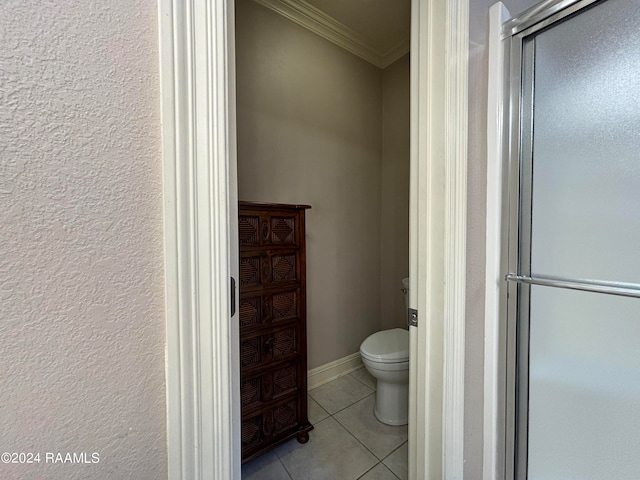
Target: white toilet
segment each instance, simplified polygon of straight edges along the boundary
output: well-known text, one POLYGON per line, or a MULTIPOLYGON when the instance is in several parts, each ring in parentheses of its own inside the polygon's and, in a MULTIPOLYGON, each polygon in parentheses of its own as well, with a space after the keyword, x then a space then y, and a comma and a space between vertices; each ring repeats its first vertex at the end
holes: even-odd
MULTIPOLYGON (((360 352, 363 363, 370 374, 377 379, 376 398, 374 414, 382 422, 389 425, 404 425, 408 423, 408 393, 409 371, 409 332, 405 329, 395 328, 389 330, 385 330, 372 334, 363 341, 360 347, 360 352)), ((408 302, 408 277, 402 281, 405 294, 405 306, 408 302)))

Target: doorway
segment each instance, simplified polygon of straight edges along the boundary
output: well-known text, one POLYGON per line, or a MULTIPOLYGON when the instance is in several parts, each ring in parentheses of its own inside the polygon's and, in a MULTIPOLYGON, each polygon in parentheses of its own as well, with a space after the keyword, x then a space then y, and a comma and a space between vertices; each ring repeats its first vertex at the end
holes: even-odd
POLYGON ((505 25, 510 38, 511 83, 511 137, 509 201, 507 337, 507 478, 536 480, 555 479, 635 479, 640 466, 637 454, 640 426, 640 287, 639 214, 640 170, 636 157, 640 141, 635 127, 640 119, 640 78, 640 35, 637 29, 638 13, 630 1, 608 0, 565 2, 554 2, 550 7, 505 25))
MULTIPOLYGON (((306 212, 306 340, 310 410, 321 413, 310 419, 316 429, 310 433, 311 441, 286 455, 281 447, 264 454, 257 463, 274 460, 263 468, 287 468, 293 479, 297 478, 295 464, 305 464, 302 478, 316 478, 325 467, 313 461, 326 450, 325 456, 332 459, 335 476, 356 479, 381 462, 406 441, 407 427, 379 428, 379 436, 392 436, 387 448, 362 449, 374 433, 358 438, 359 429, 376 424, 372 408, 353 417, 360 422, 349 426, 337 408, 359 412, 356 400, 370 405, 375 393, 350 375, 353 368, 362 367, 358 354, 360 343, 376 331, 407 327, 402 281, 409 274, 410 67, 408 53, 410 38, 410 2, 369 2, 370 31, 358 23, 350 29, 362 28, 362 36, 371 47, 382 34, 374 34, 374 24, 383 27, 398 19, 395 36, 389 39, 376 58, 366 59, 339 42, 343 37, 328 39, 312 29, 318 26, 304 21, 307 17, 292 19, 275 7, 253 0, 236 0, 236 69, 238 169, 238 198, 242 201, 311 205, 306 212), (322 384, 340 375, 341 395, 352 399, 326 398, 331 386, 322 384), (381 63, 382 52, 398 45, 404 45, 381 63), (326 428, 332 431, 332 441, 322 444, 326 428), (347 448, 351 437, 358 439, 357 445, 347 448)), ((312 13, 337 29, 340 24, 328 12, 339 14, 344 2, 290 2, 308 16, 312 13), (327 8, 311 10, 314 5, 327 8)), ((243 450, 260 440, 260 433, 246 440, 243 432, 243 450)), ((243 465, 243 475, 255 468, 256 461, 243 465)), ((383 464, 376 467, 390 474, 383 464)), ((259 478, 264 471, 253 474, 259 478)))
MULTIPOLYGON (((231 0, 159 0, 159 17, 162 96, 167 326, 167 429, 170 479, 239 479, 239 401, 237 393, 238 334, 233 307, 237 302, 229 277, 238 275, 233 258, 237 258, 235 142, 234 6, 231 0)), ((410 419, 409 478, 431 480, 447 475, 460 476, 463 468, 465 243, 466 221, 466 149, 468 17, 468 0, 412 1, 410 248, 410 307, 419 309, 418 327, 411 327, 411 344, 410 419)))
POLYGON ((409 77, 410 1, 392 3, 403 8, 404 32, 400 32, 405 48, 384 68, 367 61, 294 21, 254 0, 236 0, 236 59, 238 199, 249 201, 311 205, 306 214, 307 242, 307 294, 308 366, 310 370, 341 359, 357 351, 362 340, 378 330, 406 326, 401 280, 409 274, 409 177, 410 147, 409 77))

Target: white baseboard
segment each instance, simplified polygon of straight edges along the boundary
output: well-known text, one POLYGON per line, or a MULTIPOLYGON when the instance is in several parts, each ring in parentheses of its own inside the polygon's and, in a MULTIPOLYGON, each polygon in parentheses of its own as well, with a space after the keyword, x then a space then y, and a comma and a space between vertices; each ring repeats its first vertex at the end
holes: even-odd
POLYGON ((318 387, 339 377, 355 371, 363 366, 359 352, 355 353, 315 368, 308 371, 308 378, 307 382, 308 386, 308 390, 318 387))

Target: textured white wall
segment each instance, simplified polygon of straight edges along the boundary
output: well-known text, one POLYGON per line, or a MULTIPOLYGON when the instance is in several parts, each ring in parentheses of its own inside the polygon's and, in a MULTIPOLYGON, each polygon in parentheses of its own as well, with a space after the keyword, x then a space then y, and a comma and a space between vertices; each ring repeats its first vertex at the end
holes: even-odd
POLYGON ((249 0, 237 1, 238 162, 239 198, 245 200, 311 204, 312 209, 307 212, 308 348, 308 365, 310 369, 358 351, 361 341, 380 328, 381 137, 382 127, 381 70, 279 15, 249 0))
POLYGON ((157 22, 155 0, 94 2, 4 0, 0 9, 0 452, 41 452, 40 465, 0 465, 0 479, 152 479, 167 477, 165 410, 163 255, 157 22), (100 460, 96 465, 45 464, 45 452, 97 452, 100 460))

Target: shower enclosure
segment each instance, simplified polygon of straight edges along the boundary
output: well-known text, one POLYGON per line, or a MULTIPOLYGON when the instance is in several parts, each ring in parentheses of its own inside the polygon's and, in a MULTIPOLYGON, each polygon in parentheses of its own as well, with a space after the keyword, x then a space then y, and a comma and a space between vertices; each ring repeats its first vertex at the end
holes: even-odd
POLYGON ((509 185, 505 208, 509 232, 504 274, 507 282, 507 397, 507 437, 512 439, 506 466, 507 478, 536 480, 637 479, 640 471, 640 12, 636 2, 628 0, 584 1, 548 1, 505 24, 502 33, 508 44, 509 114, 509 185))

